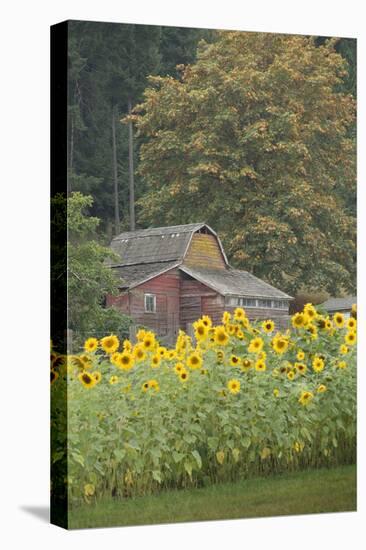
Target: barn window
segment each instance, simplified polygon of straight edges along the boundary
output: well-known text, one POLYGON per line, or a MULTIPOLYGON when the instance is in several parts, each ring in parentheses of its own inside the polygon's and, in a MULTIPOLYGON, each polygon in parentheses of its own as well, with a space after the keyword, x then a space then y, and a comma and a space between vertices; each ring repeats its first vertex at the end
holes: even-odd
POLYGON ((144 294, 144 298, 145 312, 154 313, 156 312, 156 295, 152 294, 144 294))

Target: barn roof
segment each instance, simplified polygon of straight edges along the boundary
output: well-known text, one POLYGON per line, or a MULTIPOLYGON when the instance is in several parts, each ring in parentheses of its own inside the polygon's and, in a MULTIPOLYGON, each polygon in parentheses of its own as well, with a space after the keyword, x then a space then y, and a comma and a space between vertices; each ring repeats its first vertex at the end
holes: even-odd
POLYGON ((219 270, 187 267, 184 264, 178 267, 184 272, 223 295, 242 296, 265 298, 292 299, 292 297, 258 278, 246 271, 239 270, 229 267, 225 270, 219 270))
POLYGON ((204 223, 191 224, 145 229, 122 233, 112 239, 111 246, 112 250, 120 257, 120 262, 111 265, 127 266, 129 265, 173 261, 182 261, 188 247, 192 234, 203 227, 205 227, 216 236, 215 232, 204 223))
POLYGON ((325 310, 330 311, 347 310, 351 310, 353 304, 356 304, 357 298, 354 296, 346 296, 348 297, 338 298, 332 297, 327 300, 323 303, 321 305, 325 310))
POLYGON ((180 264, 175 261, 169 262, 158 262, 147 264, 140 264, 123 266, 113 267, 112 270, 117 279, 118 288, 132 288, 175 267, 180 264))

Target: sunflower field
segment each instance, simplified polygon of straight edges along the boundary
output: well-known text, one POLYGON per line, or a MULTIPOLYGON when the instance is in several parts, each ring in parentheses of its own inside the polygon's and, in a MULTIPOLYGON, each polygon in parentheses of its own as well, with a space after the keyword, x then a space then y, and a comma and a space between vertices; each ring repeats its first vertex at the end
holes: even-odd
POLYGON ((127 340, 121 342, 112 334, 100 339, 88 338, 80 355, 62 356, 51 350, 52 423, 53 427, 52 462, 56 463, 67 456, 67 474, 65 480, 71 504, 94 501, 105 496, 127 497, 147 494, 165 489, 199 486, 291 470, 354 463, 356 458, 356 306, 347 320, 340 312, 331 317, 317 311, 312 304, 307 304, 303 311, 294 315, 289 330, 279 332, 272 320, 250 323, 243 309, 237 308, 233 313, 225 312, 221 324, 215 327, 207 315, 194 322, 195 340, 181 331, 172 350, 162 346, 152 332, 139 330, 135 344, 127 340), (67 450, 60 435, 66 428, 65 411, 62 402, 67 398, 67 450))

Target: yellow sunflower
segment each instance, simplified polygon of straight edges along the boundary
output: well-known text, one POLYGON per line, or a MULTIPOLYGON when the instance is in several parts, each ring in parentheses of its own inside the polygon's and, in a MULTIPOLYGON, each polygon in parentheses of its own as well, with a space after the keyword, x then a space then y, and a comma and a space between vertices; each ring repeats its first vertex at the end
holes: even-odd
POLYGON ((287 377, 291 382, 295 377, 295 372, 292 370, 287 373, 287 377))
POLYGON ((354 345, 356 343, 357 339, 356 332, 352 331, 350 331, 345 335, 344 339, 347 345, 348 344, 350 346, 354 345))
POLYGON ((146 358, 146 354, 142 344, 140 342, 138 345, 137 343, 133 349, 133 357, 136 362, 138 362, 142 361, 146 358))
POLYGON ((123 350, 127 351, 132 352, 133 347, 131 341, 127 339, 125 339, 122 344, 123 350))
POLYGON ((111 354, 118 350, 119 345, 119 341, 118 337, 112 334, 110 335, 105 337, 101 339, 100 343, 102 348, 106 353, 111 354))
POLYGON ((118 383, 118 376, 114 375, 112 375, 109 380, 109 384, 113 385, 118 383))
POLYGON ((229 337, 226 331, 224 326, 220 325, 216 327, 215 326, 214 339, 214 340, 217 345, 224 346, 228 343, 229 337))
POLYGON ((347 321, 347 328, 350 330, 354 330, 355 332, 357 325, 357 320, 352 317, 350 317, 347 321))
POLYGON ((231 319, 231 314, 229 312, 225 311, 223 314, 222 319, 222 323, 225 324, 229 323, 231 319))
POLYGON ((235 309, 234 314, 234 320, 238 321, 242 321, 246 316, 244 309, 238 307, 238 308, 235 309))
POLYGON ((224 359, 224 352, 221 350, 217 350, 216 354, 217 360, 218 363, 222 363, 224 359))
POLYGON ((262 351, 264 343, 262 339, 263 338, 257 337, 253 339, 252 339, 249 344, 248 351, 251 353, 258 353, 262 351))
POLYGON ((167 348, 163 346, 159 346, 157 350, 157 353, 163 358, 165 358, 167 353, 167 348))
POLYGON ((179 377, 180 381, 184 383, 187 382, 187 381, 189 377, 189 373, 185 370, 179 373, 179 377))
POLYGON ((296 356, 299 361, 303 361, 305 357, 305 353, 300 349, 299 351, 298 349, 297 355, 298 356, 296 356))
POLYGON ((316 355, 313 360, 312 365, 314 371, 317 372, 321 372, 324 368, 324 360, 320 357, 316 355))
POLYGON ((279 397, 280 393, 279 389, 278 388, 274 388, 273 393, 273 394, 275 397, 279 397))
POLYGON ((203 321, 201 322, 209 328, 211 328, 212 324, 212 322, 211 318, 207 315, 203 315, 201 320, 203 321))
POLYGON ((235 355, 231 355, 230 361, 230 365, 235 367, 240 365, 240 359, 239 357, 235 355))
POLYGON ((275 328, 275 323, 271 320, 266 320, 262 322, 262 330, 263 328, 264 332, 269 333, 273 332, 273 331, 275 328))
POLYGON ((88 338, 84 343, 84 350, 87 352, 94 352, 98 347, 98 342, 97 338, 91 337, 92 338, 88 338))
POLYGON ((102 377, 102 375, 100 371, 94 371, 92 374, 93 377, 96 383, 99 383, 101 381, 102 377))
POLYGON ((243 358, 242 361, 241 370, 244 372, 246 372, 252 367, 253 361, 247 358, 243 358))
POLYGON ((161 357, 160 354, 156 353, 152 356, 151 361, 151 367, 155 368, 159 367, 161 361, 161 357))
POLYGON ((348 353, 349 349, 348 348, 345 344, 342 344, 339 349, 339 352, 344 355, 348 353))
POLYGON ((292 326, 297 329, 304 327, 306 324, 307 317, 305 316, 307 315, 302 312, 298 312, 294 314, 291 319, 292 326))
POLYGON ((320 384, 317 389, 318 394, 319 393, 322 393, 326 391, 327 389, 327 388, 324 384, 320 384))
POLYGON ((334 314, 333 319, 334 324, 339 328, 342 328, 344 325, 345 321, 344 316, 342 313, 338 312, 334 314))
POLYGON ((299 398, 299 402, 304 406, 305 406, 309 403, 310 403, 314 396, 312 392, 308 391, 302 391, 302 392, 299 398))
POLYGON ((144 329, 139 329, 136 334, 136 337, 139 342, 142 342, 145 336, 146 332, 144 329))
POLYGON ((174 371, 175 369, 176 374, 180 374, 181 372, 185 371, 184 364, 180 362, 178 362, 175 366, 174 371))
POLYGON ((347 368, 347 365, 346 361, 340 361, 337 366, 339 367, 337 368, 343 369, 347 368))
POLYGON ((154 349, 155 345, 155 337, 153 333, 151 332, 146 332, 143 338, 142 343, 143 346, 146 351, 150 351, 154 349))
POLYGON ((239 329, 236 333, 236 337, 240 340, 243 340, 244 338, 244 333, 239 329))
POLYGON ((303 375, 305 374, 307 370, 307 366, 303 363, 299 362, 295 362, 294 366, 299 373, 303 375))
POLYGON ((240 381, 236 379, 232 379, 228 381, 227 386, 227 387, 232 394, 237 394, 240 390, 240 381))
POLYGON ((279 336, 280 337, 275 337, 272 341, 272 346, 276 353, 281 354, 285 353, 287 350, 289 343, 287 339, 287 338, 279 336))
POLYGON ((209 330, 208 326, 201 321, 197 321, 199 322, 194 323, 195 333, 195 337, 197 341, 201 341, 205 340, 208 336, 209 330))
POLYGON ((315 308, 312 303, 308 303, 304 306, 303 310, 306 315, 310 321, 316 318, 317 317, 317 313, 315 308))
POLYGON ((160 388, 157 380, 153 379, 152 379, 148 381, 149 388, 153 389, 155 391, 160 391, 160 388))
POLYGON ((121 353, 120 353, 118 358, 118 362, 117 366, 122 369, 125 370, 130 370, 134 365, 134 361, 133 356, 130 352, 126 351, 125 351, 121 353))
POLYGON ((261 360, 257 360, 255 364, 255 370, 259 372, 264 372, 266 369, 266 365, 265 361, 261 360))
POLYGON ((94 378, 91 373, 85 372, 83 372, 78 375, 79 382, 80 381, 85 388, 89 389, 95 386, 96 382, 94 378))
POLYGON ((202 362, 203 362, 202 358, 200 354, 196 352, 194 352, 190 354, 190 355, 187 359, 187 364, 189 368, 193 370, 202 368, 202 362))

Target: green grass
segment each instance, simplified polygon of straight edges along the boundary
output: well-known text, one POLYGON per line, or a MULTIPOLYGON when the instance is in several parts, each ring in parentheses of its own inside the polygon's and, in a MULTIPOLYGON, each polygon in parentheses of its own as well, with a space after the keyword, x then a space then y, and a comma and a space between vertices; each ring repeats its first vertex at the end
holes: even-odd
POLYGON ((311 470, 266 478, 261 478, 239 481, 235 483, 215 485, 206 488, 165 492, 161 494, 122 500, 110 499, 98 502, 92 505, 85 505, 70 510, 69 519, 69 528, 83 528, 150 524, 227 519, 333 512, 356 511, 356 469, 354 465, 331 469, 311 470))

